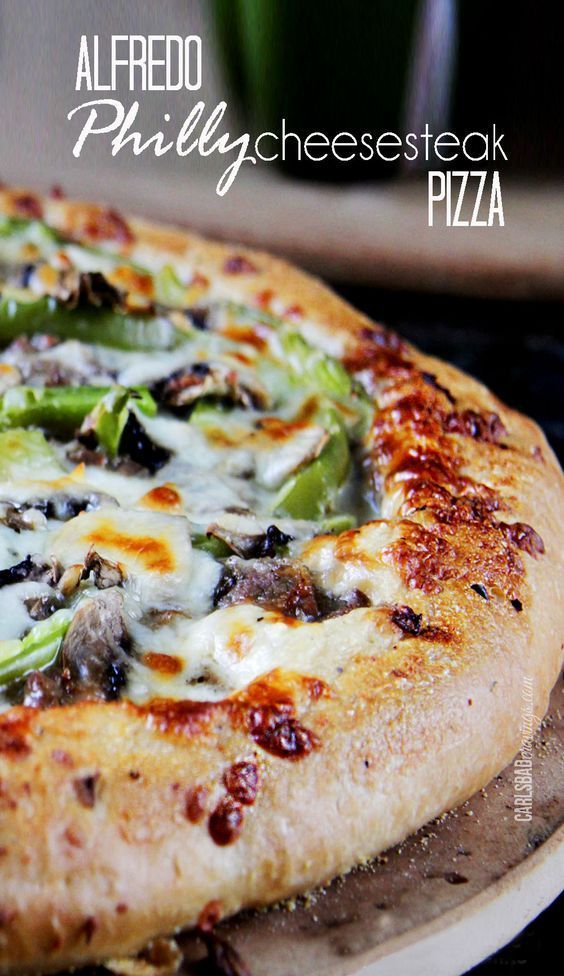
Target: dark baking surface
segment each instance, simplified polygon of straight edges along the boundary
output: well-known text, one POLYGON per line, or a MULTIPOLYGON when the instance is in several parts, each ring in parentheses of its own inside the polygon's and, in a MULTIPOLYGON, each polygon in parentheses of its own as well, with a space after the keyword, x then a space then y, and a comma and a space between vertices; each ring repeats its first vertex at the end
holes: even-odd
POLYGON ((439 295, 401 293, 358 287, 335 286, 344 298, 376 320, 389 325, 426 352, 453 363, 483 382, 506 403, 536 420, 542 427, 562 463, 564 456, 564 307, 558 302, 519 302, 439 295))
MULTIPOLYGON (((340 287, 341 294, 372 317, 393 327, 427 353, 446 359, 483 381, 506 403, 534 418, 542 427, 562 464, 564 460, 564 309, 560 303, 498 301, 380 291, 373 289, 340 287)), ((472 970, 472 976, 498 976, 507 972, 537 975, 542 958, 549 958, 561 942, 562 913, 564 902, 563 895, 509 945, 472 970)))

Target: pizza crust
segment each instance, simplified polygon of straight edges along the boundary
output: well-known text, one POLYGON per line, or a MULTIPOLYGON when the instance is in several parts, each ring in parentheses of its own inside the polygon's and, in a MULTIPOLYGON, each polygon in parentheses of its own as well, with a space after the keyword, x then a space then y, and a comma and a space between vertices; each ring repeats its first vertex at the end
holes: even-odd
MULTIPOLYGON (((139 950, 150 938, 196 922, 206 913, 228 915, 243 907, 264 905, 311 888, 398 841, 437 814, 465 800, 504 767, 520 748, 525 678, 532 681, 535 717, 542 718, 562 661, 564 496, 559 466, 537 425, 501 404, 487 389, 451 366, 425 356, 376 327, 314 279, 265 254, 205 241, 197 236, 131 219, 125 239, 114 243, 128 254, 147 253, 186 263, 242 300, 275 302, 277 310, 299 308, 304 327, 326 333, 327 341, 370 372, 382 413, 373 446, 386 519, 340 537, 313 540, 305 559, 315 571, 362 575, 379 605, 348 614, 349 625, 369 619, 382 638, 377 652, 356 655, 330 682, 285 671, 267 675, 232 699, 212 705, 164 702, 142 708, 128 703, 85 703, 43 711, 15 708, 0 717, 0 972, 53 971, 139 950), (432 453, 457 487, 462 515, 452 524, 429 520, 435 496, 418 510, 409 508, 408 490, 430 491, 432 453), (545 545, 541 553, 532 535, 519 546, 490 522, 532 526, 545 545), (477 437, 465 431, 470 410, 480 417, 495 413, 506 431, 499 446, 491 419, 477 437), (428 454, 421 485, 404 460, 423 444, 428 454), (256 799, 240 783, 241 762, 256 768, 256 799), (488 575, 486 600, 471 585, 468 566, 488 575), (235 255, 257 270, 234 273, 225 270, 235 255), (282 728, 296 748, 281 749, 277 736, 282 728), (493 492, 499 509, 488 511, 493 492)), ((0 211, 21 213, 17 195, 33 196, 49 224, 79 234, 101 212, 87 205, 0 190, 0 211)))

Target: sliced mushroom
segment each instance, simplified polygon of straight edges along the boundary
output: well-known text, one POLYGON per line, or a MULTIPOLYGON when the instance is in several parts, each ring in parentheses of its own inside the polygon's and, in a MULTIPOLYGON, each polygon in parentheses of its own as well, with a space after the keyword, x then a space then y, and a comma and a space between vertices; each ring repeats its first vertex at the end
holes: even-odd
POLYGON ((244 559, 274 557, 280 548, 284 547, 292 540, 292 536, 283 532, 274 524, 268 526, 266 531, 255 534, 249 534, 232 531, 218 524, 211 524, 207 530, 207 535, 218 539, 225 543, 232 552, 244 559))
POLYGON ((75 517, 82 512, 95 510, 103 506, 117 506, 117 501, 111 496, 102 492, 91 491, 72 493, 60 491, 54 493, 48 497, 32 496, 23 501, 4 500, 0 498, 0 522, 17 531, 36 529, 45 527, 46 519, 65 522, 75 517))
MULTIPOLYGON (((130 411, 120 442, 119 450, 121 456, 146 469, 153 474, 165 465, 171 459, 171 452, 151 439, 134 413, 130 411)), ((124 471, 123 460, 118 468, 128 474, 127 470, 124 471)))
POLYGON ((96 551, 92 550, 86 555, 82 577, 84 579, 90 576, 98 589, 104 590, 115 586, 119 586, 123 584, 125 577, 123 569, 116 563, 101 557, 96 551))
POLYGON ((178 371, 154 386, 153 393, 157 400, 172 409, 181 410, 191 407, 201 397, 214 397, 249 409, 264 408, 270 403, 268 393, 255 377, 250 375, 242 378, 236 370, 222 364, 210 364, 203 362, 197 362, 184 369, 178 371))
POLYGON ((53 336, 41 334, 33 337, 20 336, 7 347, 2 356, 3 364, 18 369, 20 376, 19 383, 52 387, 63 385, 89 385, 106 386, 111 384, 115 378, 114 372, 101 366, 93 349, 75 339, 62 341, 53 336))
POLYGON ((95 598, 86 600, 79 608, 64 639, 61 655, 63 669, 68 672, 70 693, 74 699, 96 699, 109 700, 117 698, 125 682, 129 662, 128 651, 129 642, 124 619, 122 599, 118 591, 113 588, 95 598))
POLYGON ((63 606, 63 596, 61 592, 55 591, 52 593, 46 593, 38 596, 30 597, 24 600, 24 604, 31 619, 35 621, 42 621, 49 617, 63 606))
POLYGON ((97 308, 115 308, 121 304, 123 296, 121 292, 109 282, 101 272, 81 272, 73 268, 58 269, 44 262, 33 267, 27 276, 27 286, 37 293, 51 296, 70 308, 75 308, 79 306, 91 306, 97 308))
POLYGON ((23 560, 7 568, 0 570, 0 588, 18 583, 31 581, 35 582, 42 581, 52 585, 56 582, 59 576, 59 570, 55 563, 47 563, 40 557, 34 557, 28 554, 23 560))

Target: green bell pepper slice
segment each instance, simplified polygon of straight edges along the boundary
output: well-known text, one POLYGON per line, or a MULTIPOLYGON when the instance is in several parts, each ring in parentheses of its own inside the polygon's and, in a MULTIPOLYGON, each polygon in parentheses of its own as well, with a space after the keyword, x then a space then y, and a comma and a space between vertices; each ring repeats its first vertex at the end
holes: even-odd
POLYGON ((232 554, 232 550, 220 539, 205 533, 194 533, 191 538, 192 544, 194 548, 207 552, 215 558, 219 559, 224 558, 232 554))
POLYGON ((23 218, 2 216, 0 220, 0 238, 8 239, 13 237, 21 239, 21 243, 31 243, 48 248, 61 243, 63 239, 59 233, 42 221, 30 220, 23 218))
POLYGON ((35 477, 39 479, 61 476, 65 471, 59 463, 54 450, 40 431, 15 428, 0 432, 0 480, 10 480, 29 479, 35 477))
POLYGON ((36 624, 23 639, 0 641, 0 685, 6 684, 15 679, 24 677, 32 670, 44 669, 54 663, 73 616, 73 611, 65 609, 57 611, 50 617, 36 624))
POLYGON ((17 386, 8 390, 0 399, 0 428, 27 427, 40 427, 59 435, 72 434, 95 409, 109 397, 113 398, 110 406, 106 405, 106 413, 115 411, 115 399, 118 395, 124 400, 123 407, 131 401, 136 403, 141 411, 152 417, 157 413, 157 406, 148 390, 143 387, 134 389, 83 386, 79 387, 39 387, 17 386))
POLYGON ((337 535, 348 530, 357 527, 357 518, 351 513, 338 513, 323 520, 321 527, 325 533, 337 535))
POLYGON ((50 333, 62 339, 73 339, 128 350, 149 351, 174 349, 187 339, 173 324, 165 319, 143 314, 133 315, 107 309, 83 308, 68 308, 52 297, 45 297, 32 301, 22 301, 5 296, 0 302, 0 346, 6 345, 22 334, 31 335, 40 332, 50 333))
POLYGON ((175 308, 183 308, 186 304, 187 287, 181 283, 174 269, 171 265, 165 265, 154 277, 155 298, 157 302, 165 306, 175 308))
POLYGON ((317 521, 325 517, 332 509, 338 492, 346 478, 350 465, 350 454, 347 436, 342 420, 335 407, 327 407, 321 414, 319 420, 329 434, 329 439, 318 457, 288 479, 279 490, 273 502, 273 512, 278 515, 285 515, 295 518, 317 521))
POLYGON ((204 429, 210 426, 220 426, 224 417, 232 410, 231 406, 222 402, 216 398, 206 396, 197 400, 190 414, 189 422, 204 429))
POLYGON ((102 397, 84 419, 82 426, 82 431, 94 432, 99 444, 105 449, 109 457, 114 458, 118 455, 120 443, 132 406, 136 405, 141 412, 150 417, 154 417, 157 412, 157 404, 147 389, 142 387, 129 389, 119 386, 105 391, 102 397))
POLYGON ((319 392, 341 398, 347 398, 351 392, 351 378, 341 363, 321 350, 310 345, 299 332, 286 326, 282 326, 279 333, 281 344, 291 370, 294 375, 314 386, 319 392))
POLYGON ((8 238, 17 235, 26 229, 29 225, 29 221, 22 218, 3 216, 0 219, 0 238, 8 238))

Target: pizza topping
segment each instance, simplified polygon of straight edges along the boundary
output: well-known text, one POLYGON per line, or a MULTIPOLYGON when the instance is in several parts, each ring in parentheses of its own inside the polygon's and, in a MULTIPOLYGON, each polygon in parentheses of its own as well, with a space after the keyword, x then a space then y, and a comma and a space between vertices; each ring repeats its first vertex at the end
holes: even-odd
POLYGON ((73 309, 51 297, 33 298, 31 292, 24 302, 21 296, 11 297, 4 292, 0 305, 0 343, 5 344, 22 335, 32 336, 43 331, 64 340, 80 340, 94 338, 97 343, 120 349, 153 351, 174 349, 182 340, 182 335, 176 325, 167 318, 150 314, 136 314, 90 306, 73 309))
POLYGON ((113 309, 121 306, 123 299, 122 293, 110 283, 101 272, 81 272, 72 268, 64 267, 59 270, 48 264, 36 264, 27 280, 27 285, 40 294, 49 295, 63 304, 69 309, 91 307, 101 309, 113 309))
MULTIPOLYGON (((129 227, 114 212, 86 206, 73 211, 66 239, 36 219, 0 221, 0 624, 12 638, 0 650, 7 702, 21 701, 37 707, 91 698, 106 700, 123 695, 146 709, 151 729, 185 735, 208 728, 221 701, 232 718, 237 710, 233 696, 275 665, 328 679, 355 653, 381 652, 382 633, 397 641, 391 623, 407 637, 452 643, 454 630, 422 621, 387 581, 437 594, 446 585, 505 595, 518 613, 526 555, 541 555, 544 544, 532 527, 509 521, 510 501, 496 488, 472 479, 464 466, 468 456, 494 458, 508 433, 499 415, 473 401, 461 402, 431 373, 416 367, 407 344, 382 328, 366 328, 347 344, 308 320, 308 311, 269 288, 255 296, 253 307, 238 304, 234 277, 259 271, 245 254, 230 254, 217 281, 207 280, 187 257, 161 267, 147 248, 134 252, 135 266, 123 256, 132 242, 129 227), (24 655, 24 645, 37 626, 52 623, 55 633, 47 651, 24 655), (80 240, 111 241, 105 249, 84 247, 80 240), (346 531, 377 516, 379 527, 346 531), (354 629, 338 618, 356 610, 354 629), (364 472, 374 471, 371 493, 364 472)), ((284 759, 306 756, 318 741, 301 723, 297 706, 275 696, 247 707, 243 724, 256 746, 284 759)), ((227 834, 256 794, 256 764, 246 760, 229 767, 223 780, 228 795, 211 816, 227 834)))
POLYGON ((155 387, 155 395, 159 402, 174 410, 186 410, 202 397, 212 397, 231 404, 237 404, 247 409, 264 408, 269 404, 268 393, 260 383, 249 377, 242 380, 234 369, 222 365, 203 362, 195 362, 188 368, 177 372, 155 387))
POLYGON ((115 209, 90 206, 85 206, 82 211, 76 213, 72 233, 79 241, 83 236, 96 243, 108 241, 113 241, 122 245, 130 245, 134 240, 133 235, 125 220, 115 209))
POLYGON ((18 679, 36 669, 46 668, 54 662, 70 625, 72 612, 61 609, 45 620, 38 622, 22 639, 6 640, 0 640, 0 686, 18 679))
POLYGON ((324 412, 323 425, 329 436, 325 445, 318 456, 286 481, 279 490, 274 500, 274 510, 279 514, 285 514, 295 518, 321 519, 328 514, 334 504, 334 500, 347 476, 350 465, 350 451, 344 426, 336 410, 332 408, 324 412))
POLYGON ((292 539, 290 535, 283 532, 274 524, 268 526, 265 532, 255 535, 234 532, 224 527, 212 524, 208 527, 207 535, 222 541, 231 552, 244 559, 258 558, 259 559, 275 557, 279 551, 284 549, 292 539))
POLYGON ((35 670, 28 675, 24 684, 22 702, 25 706, 35 708, 47 708, 62 704, 65 694, 60 672, 56 672, 52 674, 48 672, 35 670))
POLYGON ((79 427, 83 438, 94 437, 94 445, 98 444, 113 458, 121 449, 124 453, 128 445, 121 444, 130 414, 130 408, 134 406, 144 413, 156 412, 156 406, 146 389, 128 390, 117 387, 111 390, 95 387, 46 387, 18 386, 10 389, 0 399, 0 424, 3 428, 37 426, 60 437, 71 436, 79 427))
POLYGON ((313 582, 306 567, 284 558, 273 558, 265 561, 250 559, 244 561, 236 557, 231 557, 225 561, 223 573, 214 594, 214 606, 225 607, 244 602, 252 602, 271 610, 278 610, 285 616, 307 621, 315 619, 318 615, 318 609, 313 582))
POLYGON ((33 219, 41 219, 43 214, 42 206, 40 200, 34 195, 30 193, 20 193, 16 195, 12 195, 12 205, 15 212, 22 217, 33 219))
POLYGON ((362 590, 355 588, 342 594, 338 594, 327 592, 316 585, 315 592, 319 613, 319 619, 327 619, 332 618, 346 614, 355 609, 366 607, 371 605, 371 600, 362 590))
POLYGON ((120 439, 119 446, 120 453, 129 458, 135 463, 146 469, 153 474, 160 470, 169 460, 172 453, 167 449, 155 443, 148 434, 134 413, 130 412, 127 419, 120 439))
POLYGON ((115 375, 109 370, 99 370, 94 353, 76 340, 60 340, 53 336, 41 338, 50 340, 39 343, 37 336, 21 336, 9 345, 3 354, 3 366, 0 365, 3 375, 3 392, 13 387, 18 387, 26 385, 52 387, 60 387, 66 384, 73 386, 89 385, 92 379, 99 386, 107 386, 114 381, 115 375), (10 370, 7 376, 5 370, 10 370))
POLYGON ((243 826, 244 815, 243 808, 239 802, 228 794, 220 800, 208 820, 208 829, 213 841, 219 846, 226 846, 234 842, 240 834, 243 826))
POLYGON ((12 585, 27 579, 40 579, 45 570, 45 566, 38 566, 29 554, 26 558, 17 564, 0 571, 0 587, 12 585))
POLYGON ((61 651, 62 666, 68 677, 68 687, 71 699, 93 699, 111 700, 117 698, 126 680, 128 639, 123 617, 122 601, 115 590, 111 590, 96 599, 88 599, 78 609, 64 639, 61 651))
POLYGON ((0 522, 4 522, 7 526, 19 532, 43 526, 43 521, 37 516, 42 516, 44 520, 52 520, 65 522, 75 517, 83 511, 94 511, 103 505, 108 506, 117 505, 117 501, 107 494, 90 490, 82 491, 78 485, 72 494, 64 490, 55 490, 48 496, 32 495, 24 500, 5 502, 0 499, 0 522))
POLYGON ((44 620, 51 616, 59 609, 63 609, 63 596, 58 590, 52 593, 43 593, 37 596, 33 596, 25 597, 23 602, 31 619, 36 622, 44 620))

